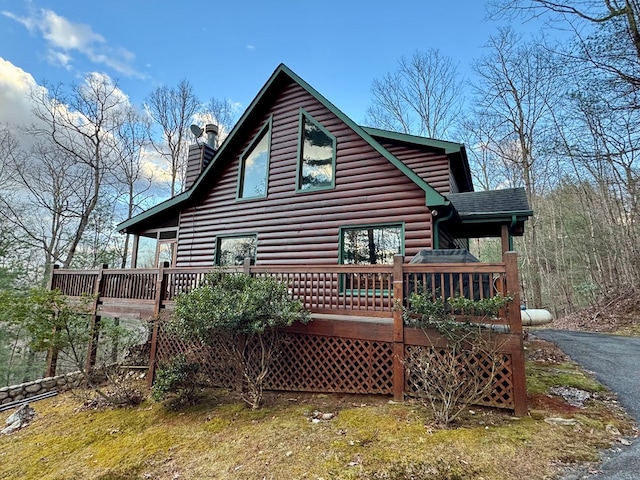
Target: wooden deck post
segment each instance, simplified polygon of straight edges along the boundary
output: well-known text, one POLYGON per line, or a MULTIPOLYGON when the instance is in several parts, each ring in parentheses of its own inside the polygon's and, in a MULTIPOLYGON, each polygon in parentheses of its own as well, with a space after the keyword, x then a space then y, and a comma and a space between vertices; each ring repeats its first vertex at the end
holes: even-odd
POLYGON ((505 263, 506 277, 506 295, 510 295, 513 299, 508 308, 508 312, 507 312, 509 328, 512 333, 522 333, 522 325, 520 309, 520 288, 518 270, 517 255, 514 251, 504 252, 503 259, 505 263))
POLYGON ((501 227, 501 247, 503 256, 505 255, 504 254, 510 250, 510 237, 509 226, 505 224, 504 223, 501 227))
POLYGON ((161 318, 161 313, 163 306, 163 302, 167 285, 167 280, 164 269, 169 267, 169 262, 164 262, 159 266, 155 286, 155 299, 153 319, 153 326, 151 339, 149 364, 146 379, 148 388, 152 386, 154 380, 156 364, 157 345, 161 318))
MULTIPOLYGON (((251 361, 247 356, 245 350, 246 349, 247 335, 245 334, 239 334, 236 339, 238 346, 238 351, 242 352, 245 363, 251 361)), ((244 388, 244 378, 243 373, 241 368, 236 371, 235 385, 235 389, 237 393, 242 393, 244 388)))
POLYGON ((404 324, 402 312, 402 308, 404 300, 404 284, 403 265, 404 259, 403 255, 394 255, 393 274, 393 319, 394 323, 393 336, 393 390, 394 400, 401 402, 404 398, 405 378, 404 359, 405 352, 404 337, 404 324))
POLYGON ((91 310, 90 333, 85 365, 85 372, 88 376, 95 365, 99 338, 99 330, 101 317, 98 313, 102 291, 102 286, 104 270, 108 268, 108 264, 103 264, 99 271, 94 284, 93 299, 91 310))
MULTIPOLYGON (((51 377, 55 376, 56 368, 57 368, 58 350, 52 347, 48 350, 47 359, 47 365, 45 373, 45 377, 51 377)), ((53 290, 53 286, 55 271, 59 269, 60 265, 54 264, 51 272, 50 273, 50 277, 48 282, 50 291, 53 290)), ((56 332, 56 328, 54 325, 53 330, 54 336, 56 332)), ((53 314, 57 316, 57 313, 53 314)))
POLYGON ((503 258, 505 263, 506 275, 506 293, 514 298, 508 308, 508 322, 511 333, 517 337, 519 347, 514 350, 512 354, 512 371, 513 379, 514 411, 515 415, 519 417, 526 416, 528 412, 526 387, 526 378, 523 339, 523 332, 520 308, 520 289, 518 272, 517 255, 514 251, 504 252, 503 258))
POLYGON ((131 268, 133 269, 137 268, 138 253, 139 243, 139 235, 134 233, 133 238, 133 243, 131 253, 131 268))

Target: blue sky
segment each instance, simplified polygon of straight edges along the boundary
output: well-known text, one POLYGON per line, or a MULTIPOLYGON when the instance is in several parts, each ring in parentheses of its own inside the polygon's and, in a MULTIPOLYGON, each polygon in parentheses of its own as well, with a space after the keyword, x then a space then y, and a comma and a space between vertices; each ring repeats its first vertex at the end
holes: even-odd
MULTIPOLYGON (((356 122, 362 122, 370 99, 370 87, 373 80, 394 69, 400 56, 435 47, 459 64, 460 72, 470 74, 470 62, 481 55, 483 45, 499 25, 485 19, 484 2, 477 0, 450 2, 431 0, 362 1, 328 0, 320 2, 272 0, 268 2, 249 1, 211 2, 198 1, 160 2, 147 0, 109 1, 0 0, 0 90, 0 121, 7 121, 15 104, 8 101, 11 88, 18 97, 22 91, 19 84, 33 77, 34 82, 67 83, 79 80, 86 72, 102 72, 119 81, 119 85, 135 104, 140 104, 151 91, 163 83, 174 87, 181 79, 188 78, 202 102, 212 97, 227 98, 244 110, 279 63, 285 63, 356 122)), ((532 25, 513 25, 518 30, 531 29, 532 25)))

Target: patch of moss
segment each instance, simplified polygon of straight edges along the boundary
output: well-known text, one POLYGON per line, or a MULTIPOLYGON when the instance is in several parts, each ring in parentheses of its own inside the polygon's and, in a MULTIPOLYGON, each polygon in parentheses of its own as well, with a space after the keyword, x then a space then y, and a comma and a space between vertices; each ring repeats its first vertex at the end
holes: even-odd
POLYGON ((527 362, 526 369, 527 390, 530 395, 542 394, 547 394, 551 387, 558 386, 572 387, 591 392, 599 392, 606 389, 593 378, 585 372, 575 363, 567 362, 552 365, 534 362, 527 362))
MULTIPOLYGON (((231 394, 213 392, 202 404, 177 411, 169 410, 159 403, 147 402, 132 409, 80 411, 78 401, 67 394, 33 404, 39 415, 29 427, 9 437, 0 437, 0 458, 12 458, 11 463, 0 462, 0 478, 86 479, 180 478, 184 480, 206 478, 234 479, 279 478, 385 479, 402 480, 413 478, 482 478, 489 480, 543 479, 553 477, 556 463, 590 460, 597 457, 597 449, 609 444, 613 437, 605 426, 611 423, 622 431, 629 428, 628 421, 608 411, 603 400, 591 401, 586 409, 573 413, 555 411, 553 405, 541 405, 538 416, 514 420, 508 412, 474 408, 448 430, 433 429, 431 412, 416 403, 387 403, 387 399, 372 402, 368 396, 353 401, 337 396, 272 396, 263 410, 253 411, 231 394), (579 427, 554 426, 544 422, 544 417, 572 415, 581 421, 579 427), (314 410, 338 413, 333 419, 314 423, 310 415, 314 410)), ((560 373, 534 367, 530 374, 543 389, 553 378, 580 378, 572 368, 561 366, 560 373)))

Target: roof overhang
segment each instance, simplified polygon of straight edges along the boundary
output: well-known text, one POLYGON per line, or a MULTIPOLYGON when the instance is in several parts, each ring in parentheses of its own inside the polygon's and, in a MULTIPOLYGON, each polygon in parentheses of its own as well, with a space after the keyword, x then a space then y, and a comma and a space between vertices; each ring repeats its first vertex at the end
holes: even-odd
POLYGON ((447 229, 455 238, 501 237, 503 226, 507 226, 511 235, 520 237, 524 232, 524 224, 533 214, 523 188, 508 189, 488 191, 458 193, 448 195, 453 213, 447 223, 447 229))

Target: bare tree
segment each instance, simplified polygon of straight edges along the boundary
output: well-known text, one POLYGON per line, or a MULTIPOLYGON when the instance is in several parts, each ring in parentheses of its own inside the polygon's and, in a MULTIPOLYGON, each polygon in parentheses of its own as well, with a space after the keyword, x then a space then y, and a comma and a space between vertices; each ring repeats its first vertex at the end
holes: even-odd
MULTIPOLYGON (((479 79, 475 86, 476 100, 476 125, 480 130, 476 135, 482 143, 482 147, 491 153, 491 158, 504 166, 503 171, 513 176, 502 181, 509 186, 524 185, 531 206, 535 206, 538 197, 544 190, 544 182, 549 181, 547 158, 545 148, 551 122, 554 105, 561 90, 556 82, 559 68, 547 50, 534 42, 524 43, 511 29, 502 29, 498 35, 490 37, 488 45, 489 53, 481 58, 474 67, 479 79)), ((542 291, 539 274, 540 270, 540 252, 536 247, 538 218, 534 217, 529 226, 525 254, 534 306, 542 305, 542 291)))
POLYGON ((63 261, 75 236, 74 232, 78 227, 78 214, 87 208, 93 188, 91 176, 87 177, 87 171, 66 152, 41 142, 34 145, 30 154, 25 154, 8 166, 12 169, 12 185, 0 199, 2 215, 18 230, 24 233, 26 243, 44 256, 45 278, 53 263, 63 261))
POLYGON ((593 66, 608 73, 630 88, 626 91, 636 93, 640 88, 640 3, 636 0, 494 0, 489 3, 492 16, 499 17, 521 16, 525 18, 542 17, 549 19, 550 23, 564 30, 568 28, 573 32, 579 48, 578 54, 593 66))
POLYGON ((15 162, 16 157, 19 156, 20 147, 19 143, 8 127, 0 124, 0 188, 2 188, 10 182, 10 174, 8 164, 15 162))
POLYGON ((459 119, 463 103, 462 84, 456 67, 451 60, 435 49, 430 49, 423 52, 417 52, 410 58, 402 57, 399 61, 397 70, 387 74, 381 79, 374 80, 372 87, 373 104, 367 109, 366 122, 372 126, 390 130, 436 138, 446 138, 459 119))
POLYGON ((582 257, 587 265, 588 281, 602 292, 607 293, 614 287, 620 290, 635 289, 640 279, 640 250, 636 240, 640 234, 640 229, 636 220, 640 214, 640 172, 638 165, 640 150, 640 112, 635 109, 617 108, 614 102, 618 99, 613 95, 608 96, 602 85, 598 85, 597 76, 577 83, 575 93, 568 98, 558 124, 556 150, 567 159, 576 186, 574 195, 584 218, 584 232, 571 232, 575 246, 583 253, 582 257), (616 248, 611 248, 611 240, 616 239, 616 248))
POLYGON ((188 142, 188 128, 192 121, 193 116, 200 110, 200 103, 194 93, 191 84, 186 80, 182 80, 176 88, 165 86, 159 87, 151 93, 146 103, 146 108, 152 119, 160 128, 162 132, 162 141, 158 141, 151 137, 152 144, 157 151, 166 158, 169 164, 171 180, 170 187, 170 193, 172 197, 177 193, 177 183, 185 167, 188 142))
POLYGON ((42 93, 34 95, 34 115, 47 125, 46 129, 37 129, 36 133, 46 136, 61 150, 77 163, 85 168, 89 177, 79 183, 86 196, 77 212, 78 224, 72 235, 63 263, 66 268, 70 265, 76 252, 76 248, 82 237, 92 213, 99 201, 105 175, 113 166, 113 134, 117 130, 119 117, 118 112, 126 104, 127 100, 118 87, 117 83, 104 75, 96 74, 88 74, 82 84, 72 86, 69 94, 64 94, 60 88, 53 89, 51 98, 42 93))
POLYGON ((228 99, 222 99, 222 100, 212 97, 209 101, 203 108, 202 114, 206 123, 215 124, 218 128, 218 134, 216 138, 216 149, 222 143, 233 127, 236 119, 235 110, 232 102, 228 99))
POLYGON ((45 257, 45 271, 49 272, 52 262, 61 262, 65 268, 72 264, 79 245, 89 225, 92 215, 102 196, 107 173, 113 166, 113 135, 117 128, 118 112, 127 101, 115 82, 103 75, 89 74, 81 84, 72 85, 66 92, 61 85, 32 91, 33 113, 40 123, 29 130, 37 140, 32 150, 10 163, 12 188, 2 199, 4 216, 39 248, 45 257))
MULTIPOLYGON (((118 201, 124 203, 125 211, 121 219, 127 219, 132 217, 150 195, 154 180, 153 172, 146 171, 143 164, 144 150, 148 143, 150 124, 146 116, 142 115, 131 105, 122 110, 118 128, 115 132, 115 145, 114 150, 115 162, 113 178, 113 182, 118 201)), ((127 259, 130 240, 130 234, 126 234, 121 255, 121 268, 125 268, 127 259)))

